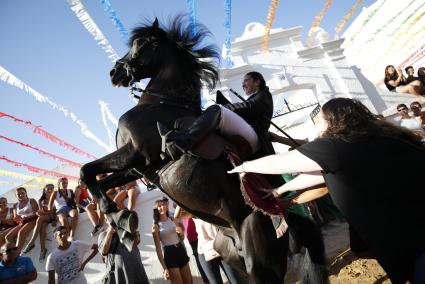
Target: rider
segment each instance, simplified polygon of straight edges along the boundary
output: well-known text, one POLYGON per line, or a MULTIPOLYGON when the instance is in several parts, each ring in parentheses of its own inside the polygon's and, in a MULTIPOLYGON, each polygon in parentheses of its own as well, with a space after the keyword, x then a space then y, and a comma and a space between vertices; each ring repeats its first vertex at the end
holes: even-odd
POLYGON ((173 131, 167 135, 167 150, 173 159, 177 158, 183 153, 190 150, 203 140, 210 132, 217 129, 222 135, 238 135, 244 138, 249 144, 253 153, 261 149, 258 154, 263 155, 273 154, 274 152, 268 135, 268 131, 273 111, 273 100, 270 92, 261 73, 257 72, 249 72, 244 77, 242 86, 248 98, 245 102, 222 105, 213 105, 207 108, 203 114, 195 120, 193 124, 186 130, 180 131, 173 131))

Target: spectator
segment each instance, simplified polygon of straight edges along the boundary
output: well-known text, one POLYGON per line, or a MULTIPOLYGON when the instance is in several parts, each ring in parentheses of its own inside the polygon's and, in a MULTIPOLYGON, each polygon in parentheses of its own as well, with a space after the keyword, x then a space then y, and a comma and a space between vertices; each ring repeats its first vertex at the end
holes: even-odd
POLYGON ((202 220, 198 218, 194 219, 196 226, 197 231, 199 239, 198 247, 199 259, 202 266, 209 280, 210 284, 223 284, 223 280, 220 273, 220 267, 224 272, 230 284, 247 283, 247 281, 243 279, 239 276, 239 273, 229 266, 213 248, 213 244, 218 231, 215 226, 202 220))
POLYGON ((133 211, 136 205, 136 200, 140 192, 136 181, 133 181, 121 187, 117 190, 117 194, 114 196, 113 201, 117 204, 120 209, 122 209, 126 207, 124 203, 125 199, 129 198, 128 199, 128 203, 127 207, 129 211, 130 210, 133 211))
POLYGON ((13 219, 13 208, 8 208, 7 205, 7 198, 3 197, 0 197, 0 247, 6 242, 5 238, 7 234, 11 229, 17 225, 13 219))
POLYGON ((137 246, 140 241, 140 235, 137 234, 137 239, 134 243, 132 250, 128 251, 125 245, 120 242, 118 234, 114 228, 109 224, 106 232, 102 232, 99 236, 98 240, 99 250, 102 255, 106 260, 106 273, 101 283, 111 283, 109 284, 117 283, 121 284, 122 283, 130 284, 134 283, 141 284, 148 284, 149 282, 141 259, 140 252, 137 246))
POLYGON ((16 189, 16 194, 18 201, 13 208, 13 216, 14 220, 18 225, 11 229, 6 236, 6 240, 9 242, 14 242, 15 237, 18 237, 16 242, 20 253, 22 249, 25 242, 27 236, 36 225, 36 219, 39 217, 35 214, 39 209, 37 202, 33 198, 28 198, 27 193, 25 188, 20 187, 16 189))
POLYGON ((156 200, 153 212, 154 223, 152 229, 152 233, 158 258, 163 268, 163 273, 164 279, 169 280, 173 283, 179 283, 188 284, 192 283, 192 278, 189 263, 189 258, 182 242, 184 239, 184 229, 183 225, 175 220, 170 218, 168 207, 168 199, 164 197, 162 200, 156 200), (161 251, 161 243, 163 248, 161 251))
POLYGON ((417 73, 418 77, 422 84, 422 95, 425 96, 425 67, 419 67, 417 73))
POLYGON ((33 232, 32 237, 22 252, 24 254, 29 253, 35 246, 35 241, 40 234, 40 252, 39 261, 43 262, 47 254, 47 250, 45 246, 47 235, 47 226, 50 222, 55 228, 56 224, 56 218, 57 218, 54 207, 52 211, 48 211, 48 203, 50 198, 54 191, 54 184, 47 184, 43 189, 43 193, 38 202, 40 210, 36 213, 39 217, 37 218, 36 225, 33 232))
POLYGON ((78 223, 78 213, 74 194, 72 190, 67 190, 68 182, 67 178, 60 178, 58 181, 58 190, 53 193, 50 198, 48 208, 49 211, 52 211, 54 205, 56 209, 56 213, 58 217, 59 221, 61 225, 66 227, 68 232, 70 232, 69 237, 69 241, 73 240, 75 235, 75 231, 78 223), (71 217, 71 227, 69 224, 68 220, 68 216, 71 217))
POLYGON ((393 65, 388 65, 385 69, 385 77, 384 82, 388 89, 389 90, 393 92, 403 93, 407 93, 420 96, 421 95, 422 87, 421 83, 418 81, 413 81, 406 85, 404 77, 401 70, 396 71, 393 65))
POLYGON ((417 101, 415 101, 410 104, 410 108, 412 112, 414 117, 422 127, 424 130, 425 128, 425 112, 422 112, 422 105, 417 101))
POLYGON ((65 284, 83 284, 87 283, 83 273, 85 266, 97 253, 98 245, 78 240, 74 241, 69 241, 67 228, 64 226, 59 226, 54 231, 54 237, 59 246, 47 257, 46 270, 48 273, 48 284, 55 284, 55 271, 58 279, 58 283, 65 284), (83 260, 84 256, 91 248, 92 252, 85 260, 83 260))
POLYGON ((89 205, 92 199, 89 192, 87 187, 84 182, 80 179, 79 178, 77 187, 76 187, 74 192, 75 194, 75 198, 77 202, 77 206, 79 209, 79 213, 85 212, 85 209, 87 205, 89 205))
POLYGON ((405 104, 400 104, 397 106, 397 110, 401 117, 400 122, 400 126, 404 127, 409 129, 418 135, 422 137, 424 137, 425 136, 425 132, 422 127, 422 126, 415 117, 411 117, 409 114, 409 110, 405 104))
POLYGON ((198 249, 198 236, 195 223, 192 218, 191 214, 188 213, 184 211, 181 207, 177 206, 176 205, 174 216, 175 219, 181 218, 183 224, 185 228, 185 234, 191 247, 193 255, 196 261, 199 272, 203 281, 203 283, 209 283, 209 282, 208 278, 203 269, 199 260, 198 249))
POLYGON ((405 80, 405 84, 407 85, 412 82, 415 81, 419 81, 419 78, 415 76, 414 75, 414 70, 413 66, 409 66, 405 68, 405 73, 406 71, 407 76, 405 80))
POLYGON ((0 267, 0 283, 5 284, 24 284, 29 283, 37 279, 37 272, 30 258, 26 257, 19 256, 19 250, 14 243, 10 242, 6 242, 0 249, 1 256, 0 267))
POLYGON ((345 98, 336 98, 325 103, 319 115, 318 125, 320 137, 288 153, 264 157, 254 161, 246 162, 229 172, 255 172, 267 174, 302 172, 297 178, 272 191, 270 196, 277 197, 286 192, 309 188, 325 181, 335 204, 346 217, 350 224, 376 257, 378 261, 387 273, 392 283, 425 283, 425 234, 423 202, 425 195, 423 188, 422 173, 419 169, 425 158, 425 148, 418 137, 410 131, 387 122, 378 120, 361 102, 345 98), (396 176, 404 177, 397 180, 396 176))
POLYGON ((196 232, 198 237, 197 248, 196 250, 198 254, 200 264, 208 280, 203 283, 218 284, 223 284, 223 280, 220 273, 220 267, 224 272, 230 284, 238 284, 247 283, 247 281, 242 278, 237 271, 230 267, 213 248, 213 244, 218 231, 215 226, 198 218, 191 219, 193 216, 185 211, 181 208, 177 206, 175 214, 177 218, 189 219, 194 221, 196 232))
POLYGON ((75 199, 78 200, 78 206, 80 213, 86 211, 89 218, 93 226, 93 229, 89 236, 93 237, 96 236, 103 229, 101 221, 100 213, 97 209, 97 205, 96 203, 89 193, 88 188, 80 178, 79 184, 76 188, 75 193, 75 199))

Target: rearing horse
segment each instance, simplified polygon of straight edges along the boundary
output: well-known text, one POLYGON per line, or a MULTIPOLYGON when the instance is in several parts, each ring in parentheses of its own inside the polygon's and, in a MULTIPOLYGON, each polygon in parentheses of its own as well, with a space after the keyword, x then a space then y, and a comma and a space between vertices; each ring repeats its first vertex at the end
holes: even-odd
MULTIPOLYGON (((278 240, 270 218, 252 210, 245 203, 239 188, 239 180, 237 176, 225 173, 232 166, 223 158, 208 160, 186 154, 176 161, 165 161, 161 159, 161 138, 157 129, 158 122, 169 128, 173 128, 175 121, 180 118, 189 116, 196 117, 201 113, 201 94, 202 81, 212 90, 218 79, 218 50, 213 46, 200 46, 203 39, 210 33, 201 25, 197 25, 197 31, 193 35, 189 26, 184 24, 180 15, 171 24, 167 30, 160 28, 157 19, 150 25, 141 26, 133 30, 129 44, 131 49, 122 59, 118 60, 110 73, 113 85, 127 87, 144 78, 152 78, 137 105, 121 116, 116 137, 118 150, 100 159, 84 165, 81 170, 81 177, 97 200, 101 210, 118 230, 121 241, 130 247, 139 221, 133 213, 125 210, 118 211, 117 206, 106 196, 105 191, 110 188, 120 186, 143 176, 152 181, 163 191, 184 209, 208 222, 221 226, 221 232, 217 237, 216 246, 221 255, 234 267, 247 272, 255 283, 282 283, 285 275, 289 238, 288 233, 278 240), (104 173, 112 173, 104 179, 97 181, 95 176, 104 173)), ((288 225, 296 229, 295 239, 301 240, 300 244, 308 248, 310 261, 323 266, 323 253, 320 236, 311 226, 311 222, 300 217, 287 215, 288 225)), ((327 275, 314 272, 309 274, 306 268, 304 278, 311 283, 324 283, 327 275)))

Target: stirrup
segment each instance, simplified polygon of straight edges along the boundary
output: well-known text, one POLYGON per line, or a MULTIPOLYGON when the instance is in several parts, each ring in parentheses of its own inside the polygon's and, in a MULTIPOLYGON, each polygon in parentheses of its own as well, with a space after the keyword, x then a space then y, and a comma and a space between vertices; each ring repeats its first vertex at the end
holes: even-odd
POLYGON ((161 137, 161 151, 162 153, 160 155, 163 160, 169 158, 175 161, 179 159, 183 154, 187 153, 187 150, 180 146, 173 140, 172 141, 168 141, 170 136, 175 133, 176 130, 172 129, 171 130, 166 127, 166 126, 159 122, 157 122, 157 126, 159 134, 161 137))

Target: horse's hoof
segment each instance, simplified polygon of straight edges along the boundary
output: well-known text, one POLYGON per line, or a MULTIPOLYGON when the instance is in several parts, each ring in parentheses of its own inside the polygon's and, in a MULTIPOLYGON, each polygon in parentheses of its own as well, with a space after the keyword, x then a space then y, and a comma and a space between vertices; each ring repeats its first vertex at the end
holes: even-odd
POLYGON ((138 227, 138 217, 136 213, 132 211, 126 210, 128 209, 123 209, 118 212, 116 218, 116 223, 117 227, 121 228, 131 234, 133 234, 137 231, 138 227))

